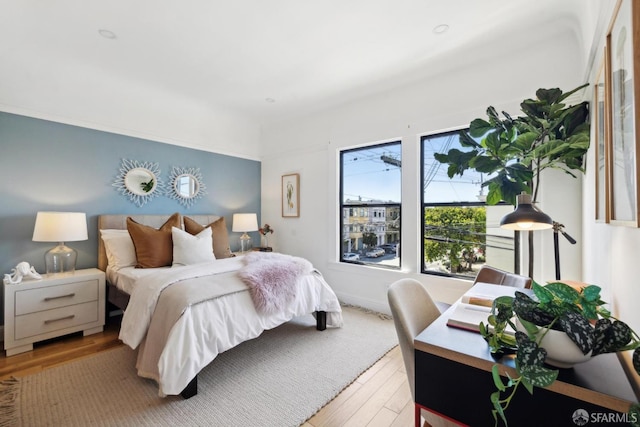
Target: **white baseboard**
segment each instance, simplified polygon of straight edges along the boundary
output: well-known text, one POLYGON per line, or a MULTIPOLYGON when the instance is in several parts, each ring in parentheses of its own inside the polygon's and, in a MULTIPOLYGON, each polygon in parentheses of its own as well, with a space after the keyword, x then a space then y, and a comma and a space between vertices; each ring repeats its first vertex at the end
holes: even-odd
POLYGON ((380 302, 371 300, 357 296, 336 292, 336 294, 339 300, 344 303, 358 306, 381 313, 391 315, 389 304, 381 304, 380 302))

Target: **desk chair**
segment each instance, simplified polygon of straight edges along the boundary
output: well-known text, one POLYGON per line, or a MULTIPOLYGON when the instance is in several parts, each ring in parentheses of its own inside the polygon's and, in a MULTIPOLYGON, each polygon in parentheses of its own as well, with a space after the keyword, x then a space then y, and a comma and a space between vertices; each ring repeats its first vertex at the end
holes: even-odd
POLYGON ((532 283, 531 278, 524 276, 507 272, 484 264, 479 271, 473 283, 479 282, 509 286, 519 288, 530 288, 532 283))
MULTIPOLYGON (((415 378, 414 339, 420 333, 440 315, 440 311, 425 288, 417 280, 406 278, 395 282, 388 288, 388 298, 401 350, 413 401, 415 402, 415 378)), ((432 413, 422 410, 421 414, 425 421, 425 426, 439 426, 454 425, 432 413)))
MULTIPOLYGON (((473 282, 473 284, 480 282, 514 287, 519 288, 530 288, 532 283, 531 278, 501 270, 487 265, 483 265, 477 274, 473 282)), ((435 302, 441 313, 442 313, 451 306, 449 304, 442 302, 435 302)))

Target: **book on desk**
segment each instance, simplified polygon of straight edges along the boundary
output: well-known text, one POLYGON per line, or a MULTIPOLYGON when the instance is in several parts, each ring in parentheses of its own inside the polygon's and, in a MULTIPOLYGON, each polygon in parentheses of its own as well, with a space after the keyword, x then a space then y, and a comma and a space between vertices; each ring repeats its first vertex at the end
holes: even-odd
MULTIPOLYGON (((502 287, 495 288, 495 285, 487 285, 482 283, 477 283, 466 293, 461 298, 452 308, 447 323, 448 326, 467 330, 475 332, 479 332, 479 325, 481 322, 488 324, 488 318, 490 314, 493 301, 497 297, 506 295, 513 296, 518 288, 502 287)), ((516 334, 512 328, 507 327, 506 332, 516 334)))

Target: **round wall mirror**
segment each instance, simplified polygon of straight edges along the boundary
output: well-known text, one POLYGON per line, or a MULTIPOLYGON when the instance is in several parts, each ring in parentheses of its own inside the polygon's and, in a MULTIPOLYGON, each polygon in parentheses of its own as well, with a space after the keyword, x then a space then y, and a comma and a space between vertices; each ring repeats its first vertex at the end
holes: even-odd
POLYGON ((113 184, 119 192, 126 196, 135 204, 140 207, 153 198, 163 193, 163 184, 160 177, 160 171, 157 163, 145 162, 140 162, 133 160, 123 159, 118 175, 113 184))
POLYGON ((202 181, 202 177, 199 168, 187 168, 173 167, 171 173, 170 181, 171 183, 171 188, 169 189, 168 196, 176 200, 181 204, 188 208, 198 199, 202 197, 206 192, 206 188, 202 181))
POLYGON ((146 195, 151 194, 156 190, 157 182, 157 178, 153 172, 145 168, 138 167, 129 170, 126 174, 124 180, 125 185, 130 192, 139 195, 146 195))
POLYGON ((193 175, 189 174, 183 174, 175 178, 174 184, 174 189, 179 196, 185 198, 191 198, 195 197, 198 193, 199 189, 199 184, 197 179, 193 175))

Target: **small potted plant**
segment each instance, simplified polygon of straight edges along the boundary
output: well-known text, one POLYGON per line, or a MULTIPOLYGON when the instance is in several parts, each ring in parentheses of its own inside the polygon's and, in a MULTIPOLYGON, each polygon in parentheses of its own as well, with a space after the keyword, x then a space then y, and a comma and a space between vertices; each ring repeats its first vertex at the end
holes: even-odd
MULTIPOLYGON (((490 397, 494 408, 492 412, 497 426, 499 418, 508 426, 505 410, 521 384, 532 394, 534 386, 547 387, 557 379, 558 370, 545 366, 545 362, 560 367, 567 367, 603 353, 634 350, 632 360, 635 371, 640 375, 640 338, 626 323, 614 318, 608 310, 603 307, 606 303, 600 299, 600 287, 593 285, 576 288, 565 283, 557 282, 542 286, 534 282, 532 286, 534 297, 516 290, 515 297, 505 296, 497 298, 493 303, 492 310, 487 320, 488 324, 480 323, 480 332, 488 343, 493 354, 515 352, 515 364, 518 377, 508 379, 506 385, 500 376, 499 365, 494 365, 492 373, 497 390, 490 397), (554 334, 567 335, 571 344, 562 344, 558 350, 549 338, 554 334), (570 346, 575 355, 565 358, 564 349, 570 346)), ((640 424, 640 405, 636 402, 630 409, 631 419, 640 424)))
POLYGON ((267 235, 270 234, 274 233, 274 229, 268 224, 265 224, 263 227, 259 228, 259 233, 263 236, 265 243, 264 248, 269 248, 267 235))

